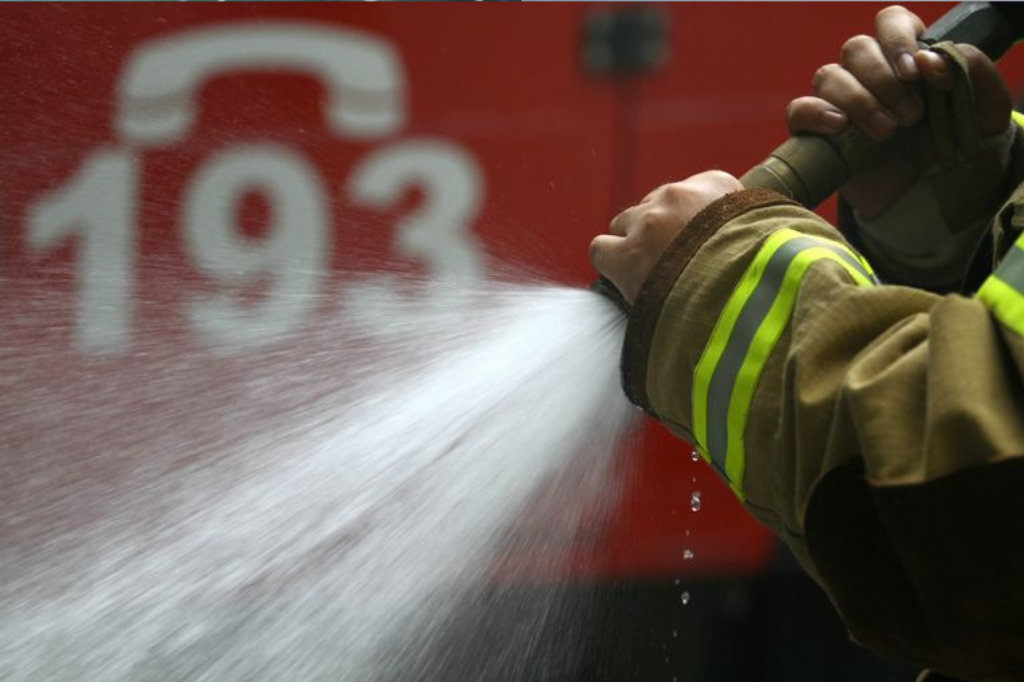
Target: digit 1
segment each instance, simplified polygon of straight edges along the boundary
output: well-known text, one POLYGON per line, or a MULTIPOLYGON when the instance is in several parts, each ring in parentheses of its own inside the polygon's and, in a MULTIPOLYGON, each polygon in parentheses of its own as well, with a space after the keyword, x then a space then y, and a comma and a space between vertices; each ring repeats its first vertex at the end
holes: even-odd
POLYGON ((115 148, 95 150, 83 163, 77 174, 66 184, 40 199, 29 211, 27 223, 27 245, 34 253, 50 247, 69 237, 76 236, 76 271, 77 295, 74 343, 79 350, 92 354, 107 354, 126 349, 131 342, 136 248, 133 222, 137 208, 138 160, 132 151, 115 148))

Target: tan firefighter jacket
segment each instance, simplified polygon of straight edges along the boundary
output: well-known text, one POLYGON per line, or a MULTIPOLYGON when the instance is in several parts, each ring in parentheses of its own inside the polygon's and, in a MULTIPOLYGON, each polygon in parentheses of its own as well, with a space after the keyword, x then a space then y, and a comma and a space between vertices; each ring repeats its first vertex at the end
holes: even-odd
MULTIPOLYGON (((631 312, 623 356, 623 379, 629 397, 694 446, 718 470, 753 515, 775 531, 829 595, 857 642, 878 653, 965 680, 1024 680, 1024 241, 1012 246, 999 268, 974 295, 937 295, 918 289, 879 283, 870 265, 827 222, 776 194, 763 190, 746 190, 724 197, 701 212, 668 248, 646 281, 631 312)), ((1024 223, 1024 203, 1019 196, 999 214, 1006 223, 1024 223)))

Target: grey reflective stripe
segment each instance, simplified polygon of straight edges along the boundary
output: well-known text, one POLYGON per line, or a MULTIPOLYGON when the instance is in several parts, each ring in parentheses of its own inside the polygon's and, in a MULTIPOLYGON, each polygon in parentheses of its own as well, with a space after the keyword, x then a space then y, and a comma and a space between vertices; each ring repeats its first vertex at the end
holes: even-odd
POLYGON ((837 254, 845 261, 862 274, 870 281, 875 284, 880 283, 876 275, 865 267, 863 263, 856 258, 847 250, 831 244, 827 242, 819 242, 818 245, 827 248, 837 254))
POLYGON ((790 240, 777 249, 768 261, 754 291, 748 299, 738 317, 725 349, 715 368, 709 383, 707 402, 707 440, 706 449, 714 464, 724 476, 728 441, 728 412, 734 386, 738 374, 757 331, 766 317, 784 280, 790 264, 799 253, 811 248, 825 248, 833 252, 871 281, 876 281, 868 270, 845 250, 824 240, 810 237, 799 237, 790 240))
POLYGON ((1010 286, 1018 292, 1024 295, 1024 251, 1014 245, 1009 251, 995 272, 995 275, 1006 284, 1010 286))

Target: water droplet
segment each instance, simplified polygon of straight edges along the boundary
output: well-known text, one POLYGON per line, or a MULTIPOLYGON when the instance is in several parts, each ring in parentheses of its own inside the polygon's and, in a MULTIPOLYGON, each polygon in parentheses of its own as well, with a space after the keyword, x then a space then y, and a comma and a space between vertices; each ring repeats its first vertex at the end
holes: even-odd
POLYGON ((684 591, 681 595, 681 602, 684 606, 688 604, 690 600, 690 594, 688 591, 684 591))
POLYGON ((699 461, 700 457, 699 452, 695 449, 694 448, 691 452, 691 457, 692 461, 696 462, 699 461))
POLYGON ((673 639, 678 638, 678 630, 674 630, 676 629, 672 630, 672 637, 673 639))
POLYGON ((691 510, 694 512, 698 512, 701 507, 701 495, 700 491, 693 491, 691 494, 691 510))
POLYGON ((694 559, 694 554, 692 550, 686 549, 683 553, 683 558, 688 561, 694 559))
POLYGON ((676 580, 675 578, 675 585, 678 586, 681 584, 681 579, 677 578, 676 580))

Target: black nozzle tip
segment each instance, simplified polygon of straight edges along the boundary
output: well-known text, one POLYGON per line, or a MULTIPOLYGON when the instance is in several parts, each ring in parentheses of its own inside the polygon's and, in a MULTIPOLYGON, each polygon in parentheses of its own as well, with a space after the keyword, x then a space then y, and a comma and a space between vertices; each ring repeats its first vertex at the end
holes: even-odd
POLYGON ((602 276, 591 284, 589 288, 590 290, 603 296, 612 302, 623 314, 628 315, 631 307, 620 292, 611 281, 602 276))

